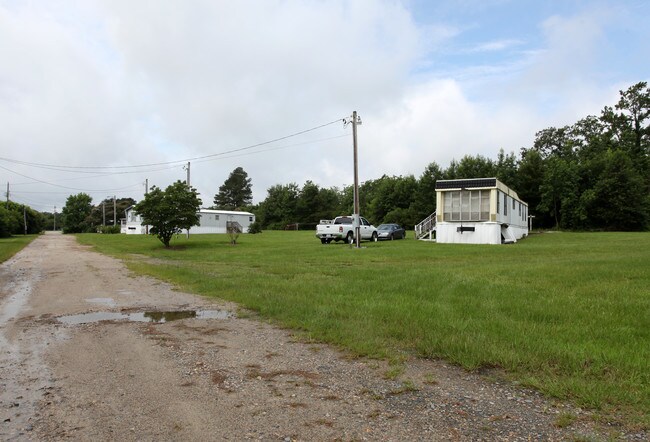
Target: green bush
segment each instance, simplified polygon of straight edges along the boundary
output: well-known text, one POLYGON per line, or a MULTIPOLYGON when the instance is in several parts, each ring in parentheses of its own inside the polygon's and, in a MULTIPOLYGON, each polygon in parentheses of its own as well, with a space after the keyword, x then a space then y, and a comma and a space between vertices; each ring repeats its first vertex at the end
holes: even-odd
POLYGON ((109 234, 119 234, 121 230, 120 226, 118 225, 112 226, 114 225, 109 225, 111 226, 100 226, 98 229, 98 233, 109 234))
POLYGON ((257 220, 252 223, 251 223, 247 232, 253 234, 262 233, 262 228, 260 223, 257 220))

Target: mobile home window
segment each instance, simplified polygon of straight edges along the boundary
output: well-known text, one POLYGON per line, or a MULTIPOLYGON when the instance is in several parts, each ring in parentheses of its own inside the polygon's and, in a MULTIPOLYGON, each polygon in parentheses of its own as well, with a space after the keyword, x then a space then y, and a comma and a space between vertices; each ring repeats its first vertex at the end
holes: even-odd
POLYGON ((253 217, 251 217, 253 216, 249 217, 249 222, 253 222, 253 217))
POLYGON ((215 220, 219 220, 219 215, 215 215, 215 220))
POLYGON ((473 190, 469 191, 453 191, 444 193, 444 199, 443 219, 446 221, 487 221, 489 218, 490 194, 490 190, 473 190))

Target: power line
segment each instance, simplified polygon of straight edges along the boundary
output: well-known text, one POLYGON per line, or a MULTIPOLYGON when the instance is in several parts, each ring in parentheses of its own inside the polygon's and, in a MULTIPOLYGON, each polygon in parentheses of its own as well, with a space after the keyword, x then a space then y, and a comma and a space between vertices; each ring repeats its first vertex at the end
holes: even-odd
POLYGON ((109 189, 104 189, 90 190, 70 187, 59 185, 42 180, 22 174, 18 172, 14 171, 3 166, 0 166, 0 168, 23 177, 40 183, 49 185, 60 188, 71 190, 86 192, 109 192, 114 191, 125 190, 135 186, 132 184, 125 187, 109 189))
POLYGON ((84 169, 127 169, 167 165, 184 163, 191 161, 202 160, 251 149, 270 144, 300 135, 314 131, 343 121, 343 117, 333 121, 277 138, 267 141, 251 145, 222 152, 202 156, 171 161, 136 165, 114 166, 71 166, 29 162, 2 157, 0 159, 1 160, 17 164, 34 167, 59 169, 61 171, 70 171, 84 169))
MULTIPOLYGON (((335 139, 346 138, 349 136, 347 135, 340 135, 307 142, 294 144, 290 145, 282 146, 266 149, 253 152, 247 152, 235 155, 229 155, 218 158, 220 159, 225 159, 236 158, 249 155, 255 155, 255 154, 268 152, 280 150, 319 142, 334 140, 335 139)), ((214 161, 216 158, 211 158, 202 160, 194 161, 194 163, 201 163, 205 162, 214 161)))

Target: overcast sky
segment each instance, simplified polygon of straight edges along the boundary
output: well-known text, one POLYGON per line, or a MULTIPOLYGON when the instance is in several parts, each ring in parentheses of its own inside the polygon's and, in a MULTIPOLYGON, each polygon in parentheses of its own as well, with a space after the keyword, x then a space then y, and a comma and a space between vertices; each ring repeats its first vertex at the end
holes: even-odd
POLYGON ((143 198, 145 181, 163 188, 186 175, 183 164, 190 160, 191 184, 200 190, 204 206, 212 206, 214 195, 232 170, 241 165, 252 180, 255 204, 264 199, 269 186, 311 180, 323 187, 340 187, 353 183, 352 129, 341 121, 356 110, 363 121, 358 133, 361 182, 386 175, 420 175, 433 160, 443 167, 467 154, 495 158, 500 148, 515 153, 532 143, 536 130, 572 123, 617 101, 618 91, 650 78, 650 2, 643 0, 580 1, 564 0, 403 0, 298 1, 146 0, 0 0, 0 185, 4 193, 8 181, 11 199, 42 211, 60 210, 69 195, 86 191, 96 203, 109 196, 143 198))

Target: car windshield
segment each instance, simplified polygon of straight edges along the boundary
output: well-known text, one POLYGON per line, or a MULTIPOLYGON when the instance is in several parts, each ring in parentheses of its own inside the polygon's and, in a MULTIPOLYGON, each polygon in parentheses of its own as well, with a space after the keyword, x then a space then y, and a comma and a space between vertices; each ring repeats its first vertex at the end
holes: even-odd
POLYGON ((392 224, 382 224, 376 229, 381 230, 392 230, 393 226, 392 224))
POLYGON ((340 217, 335 219, 334 224, 352 224, 352 220, 353 221, 351 217, 340 217))

